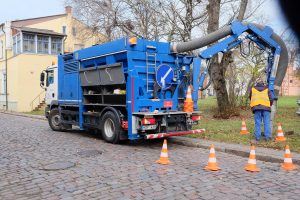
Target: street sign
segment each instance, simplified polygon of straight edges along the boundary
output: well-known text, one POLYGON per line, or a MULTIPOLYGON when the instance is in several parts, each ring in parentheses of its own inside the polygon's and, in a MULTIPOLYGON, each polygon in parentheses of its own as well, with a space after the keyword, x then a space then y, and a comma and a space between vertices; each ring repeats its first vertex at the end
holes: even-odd
POLYGON ((163 89, 167 89, 171 87, 172 83, 172 79, 174 78, 174 72, 172 68, 169 65, 163 64, 159 66, 157 70, 156 77, 157 84, 163 89))

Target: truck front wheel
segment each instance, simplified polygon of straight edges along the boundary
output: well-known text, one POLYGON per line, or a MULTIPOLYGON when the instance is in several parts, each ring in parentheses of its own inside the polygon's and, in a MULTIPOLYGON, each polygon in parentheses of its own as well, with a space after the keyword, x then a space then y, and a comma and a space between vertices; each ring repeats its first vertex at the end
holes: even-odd
POLYGON ((109 111, 105 113, 102 118, 101 123, 102 136, 104 140, 110 143, 114 143, 114 144, 119 142, 120 138, 121 124, 118 119, 113 112, 109 111))
POLYGON ((61 124, 59 112, 57 108, 55 108, 51 110, 49 114, 48 121, 50 126, 53 131, 62 131, 63 127, 61 124))

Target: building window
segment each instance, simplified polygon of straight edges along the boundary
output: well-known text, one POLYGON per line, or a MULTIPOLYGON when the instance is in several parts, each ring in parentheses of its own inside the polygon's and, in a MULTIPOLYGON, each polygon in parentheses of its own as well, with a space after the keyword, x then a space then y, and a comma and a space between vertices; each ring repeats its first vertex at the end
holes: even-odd
POLYGON ((4 58, 3 57, 3 51, 4 53, 3 48, 3 41, 1 39, 0 44, 0 59, 4 58))
POLYGON ((0 72, 0 95, 5 93, 3 93, 4 90, 3 89, 4 79, 3 81, 3 76, 0 72))
MULTIPOLYGON (((23 52, 26 52, 35 53, 35 36, 32 34, 23 34, 23 52)), ((21 45, 16 45, 19 46, 21 45)))
POLYGON ((74 27, 72 27, 72 35, 75 36, 76 36, 76 28, 74 27))
POLYGON ((293 80, 290 80, 290 83, 293 83, 293 80))
POLYGON ((13 39, 13 55, 17 55, 17 54, 21 53, 21 36, 22 35, 18 34, 14 36, 13 39))
POLYGON ((21 53, 21 34, 18 34, 17 37, 17 52, 18 54, 21 53))
POLYGON ((44 36, 38 35, 37 38, 37 52, 40 53, 45 54, 49 54, 49 38, 48 36, 44 36))
POLYGON ((16 36, 14 36, 13 39, 13 55, 16 55, 16 51, 17 53, 16 48, 16 36))
POLYGON ((66 34, 66 26, 62 26, 62 33, 65 34, 66 34))
POLYGON ((51 53, 54 54, 58 54, 62 53, 62 38, 54 37, 52 37, 51 40, 51 53))
POLYGON ((5 88, 6 84, 6 74, 3 70, 3 72, 0 72, 0 94, 6 94, 6 86, 5 88))

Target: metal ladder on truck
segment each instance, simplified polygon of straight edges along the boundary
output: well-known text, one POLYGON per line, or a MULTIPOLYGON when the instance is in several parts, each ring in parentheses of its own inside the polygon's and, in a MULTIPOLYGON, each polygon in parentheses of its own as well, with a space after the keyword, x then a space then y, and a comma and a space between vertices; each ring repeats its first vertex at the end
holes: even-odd
POLYGON ((154 88, 155 78, 154 76, 154 79, 150 79, 149 76, 151 75, 155 76, 157 70, 156 61, 156 47, 154 46, 147 46, 147 51, 149 48, 150 52, 146 51, 146 88, 147 92, 151 92, 155 91, 153 89, 149 89, 150 86, 148 85, 152 84, 154 88), (153 71, 154 69, 154 73, 153 71))

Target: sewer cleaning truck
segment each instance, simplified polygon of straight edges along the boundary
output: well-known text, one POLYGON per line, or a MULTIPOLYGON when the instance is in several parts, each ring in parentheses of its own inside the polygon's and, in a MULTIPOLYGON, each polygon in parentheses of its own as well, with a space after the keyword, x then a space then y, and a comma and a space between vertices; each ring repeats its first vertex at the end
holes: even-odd
POLYGON ((209 68, 210 59, 218 53, 225 53, 246 43, 255 43, 256 47, 264 51, 268 57, 268 62, 265 70, 268 87, 276 99, 280 87, 286 71, 288 59, 286 46, 282 40, 270 27, 235 21, 229 25, 203 37, 186 42, 174 44, 166 42, 152 41, 135 37, 119 39, 108 43, 100 44, 58 56, 58 64, 47 68, 41 75, 41 86, 46 89, 46 114, 51 128, 55 131, 61 131, 71 129, 76 126, 83 130, 96 130, 102 133, 104 140, 111 143, 117 143, 121 140, 151 139, 196 133, 202 133, 204 129, 192 130, 192 125, 200 123, 200 112, 198 108, 198 91, 208 88, 203 84, 209 68), (200 48, 200 52, 197 56, 189 53, 200 48))

